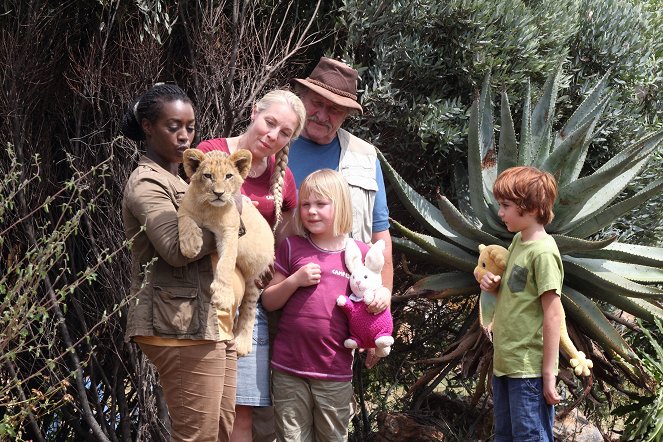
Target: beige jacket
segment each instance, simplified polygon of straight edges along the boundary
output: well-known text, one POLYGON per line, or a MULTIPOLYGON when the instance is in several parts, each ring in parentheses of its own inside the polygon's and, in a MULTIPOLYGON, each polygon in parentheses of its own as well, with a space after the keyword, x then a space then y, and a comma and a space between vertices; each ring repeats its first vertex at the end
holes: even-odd
POLYGON ((378 185, 376 179, 376 166, 377 154, 374 146, 342 129, 337 133, 341 147, 339 170, 349 184, 353 211, 353 228, 352 237, 370 244, 372 235, 373 210, 375 202, 375 195, 378 190, 378 185))
POLYGON ((232 339, 232 317, 220 315, 210 305, 210 287, 213 275, 209 254, 215 250, 213 235, 204 229, 204 242, 200 254, 191 260, 180 253, 177 220, 177 210, 188 185, 178 177, 173 175, 143 155, 126 183, 122 204, 122 215, 126 237, 132 242, 131 249, 132 264, 129 308, 125 338, 129 340, 135 336, 154 336, 173 339, 200 339, 218 341, 232 339))

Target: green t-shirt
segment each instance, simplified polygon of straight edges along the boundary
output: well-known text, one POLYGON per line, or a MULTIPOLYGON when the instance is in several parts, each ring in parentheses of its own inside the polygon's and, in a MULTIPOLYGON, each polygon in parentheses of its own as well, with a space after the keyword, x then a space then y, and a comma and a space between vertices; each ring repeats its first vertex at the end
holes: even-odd
MULTIPOLYGON (((493 343, 494 347, 493 370, 495 375, 519 378, 538 377, 542 376, 543 350, 543 311, 540 299, 540 295, 547 291, 552 290, 561 295, 563 279, 563 268, 560 254, 554 239, 550 236, 534 241, 522 241, 521 234, 517 232, 509 248, 509 258, 496 301, 493 329, 493 343)), ((554 372, 557 373, 557 361, 554 372)))

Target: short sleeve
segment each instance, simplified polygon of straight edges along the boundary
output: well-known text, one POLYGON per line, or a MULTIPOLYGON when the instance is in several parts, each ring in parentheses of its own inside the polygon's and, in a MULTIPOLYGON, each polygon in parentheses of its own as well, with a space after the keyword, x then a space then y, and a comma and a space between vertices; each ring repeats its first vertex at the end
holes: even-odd
POLYGON ((552 290, 561 296, 563 281, 563 273, 561 260, 558 256, 551 252, 545 252, 538 255, 534 258, 534 263, 533 267, 534 275, 533 274, 537 289, 537 294, 539 296, 545 292, 552 290))
POLYGON ((388 230, 390 226, 389 223, 389 212, 387 204, 386 192, 385 188, 384 179, 379 160, 376 160, 376 180, 378 187, 375 197, 375 201, 373 211, 373 216, 372 229, 373 233, 388 230))
POLYGON ((292 270, 291 269, 291 239, 292 238, 288 237, 280 243, 276 251, 275 257, 275 261, 274 266, 277 271, 287 277, 291 274, 292 270))

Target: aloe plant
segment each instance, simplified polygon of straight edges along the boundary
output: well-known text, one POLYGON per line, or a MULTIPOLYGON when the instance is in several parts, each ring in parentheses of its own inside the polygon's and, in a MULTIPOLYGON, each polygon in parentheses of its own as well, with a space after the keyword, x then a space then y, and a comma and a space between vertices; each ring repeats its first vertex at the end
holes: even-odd
MULTIPOLYGON (((498 217, 498 204, 492 193, 493 183, 500 172, 512 166, 531 165, 550 172, 559 180, 559 196, 554 208, 555 218, 546 230, 554 236, 562 255, 565 277, 562 299, 569 327, 582 333, 574 333, 576 345, 598 363, 594 375, 617 386, 624 377, 639 387, 646 385, 637 356, 616 328, 610 311, 621 310, 646 321, 663 320, 663 291, 655 285, 663 281, 663 249, 617 242, 615 236, 601 235, 602 230, 620 217, 659 193, 663 187, 663 179, 659 178, 634 195, 616 202, 629 182, 643 169, 651 153, 657 149, 663 139, 663 131, 658 131, 629 145, 591 174, 581 176, 586 155, 596 127, 609 99, 607 91, 608 73, 601 79, 559 130, 553 128, 556 101, 562 70, 562 63, 549 77, 533 110, 529 83, 524 101, 518 142, 506 90, 501 95, 501 114, 499 138, 496 144, 489 74, 485 79, 481 92, 472 104, 468 140, 468 162, 466 187, 469 191, 469 203, 461 211, 444 196, 438 193, 437 207, 412 189, 381 155, 382 168, 402 203, 428 232, 419 234, 392 219, 392 226, 403 236, 393 238, 397 249, 454 270, 422 278, 412 290, 438 297, 478 295, 479 289, 471 273, 477 262, 479 243, 508 246, 512 237, 498 217), (623 375, 614 377, 617 370, 623 375)), ((463 336, 439 358, 428 360, 438 366, 428 372, 416 388, 427 384, 431 389, 448 370, 444 365, 460 361, 448 357, 479 337, 463 336)), ((490 354, 478 354, 473 359, 464 354, 464 360, 481 370, 481 384, 488 372, 490 354)), ((479 334, 479 327, 465 328, 479 334)), ((465 195, 458 195, 458 200, 463 202, 465 195)), ((475 344, 471 348, 484 348, 475 344)))

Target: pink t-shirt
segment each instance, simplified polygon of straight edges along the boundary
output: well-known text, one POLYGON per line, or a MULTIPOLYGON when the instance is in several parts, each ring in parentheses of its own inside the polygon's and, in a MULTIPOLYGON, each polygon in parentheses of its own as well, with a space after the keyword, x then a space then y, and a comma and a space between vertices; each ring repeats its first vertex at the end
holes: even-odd
MULTIPOLYGON (((275 265, 276 270, 287 277, 304 265, 311 262, 319 264, 321 268, 321 280, 317 285, 298 288, 289 299, 284 307, 275 339, 271 364, 272 368, 299 377, 332 381, 352 381, 352 350, 345 348, 342 343, 349 337, 348 319, 342 309, 335 304, 339 295, 350 295, 349 272, 344 262, 345 251, 332 252, 320 249, 307 238, 292 235, 282 242, 277 250, 275 265)), ((356 240, 364 258, 369 246, 356 240)))
MULTIPOLYGON (((242 187, 241 192, 252 200, 258 202, 257 208, 272 227, 275 221, 274 209, 275 207, 273 198, 270 192, 270 182, 275 166, 275 161, 273 157, 268 158, 268 166, 263 174, 255 178, 247 177, 242 187)), ((297 190, 293 175, 289 168, 286 168, 286 173, 284 178, 282 211, 294 210, 297 205, 297 190)), ((230 154, 226 138, 218 138, 201 142, 196 148, 206 153, 217 149, 230 154)))

